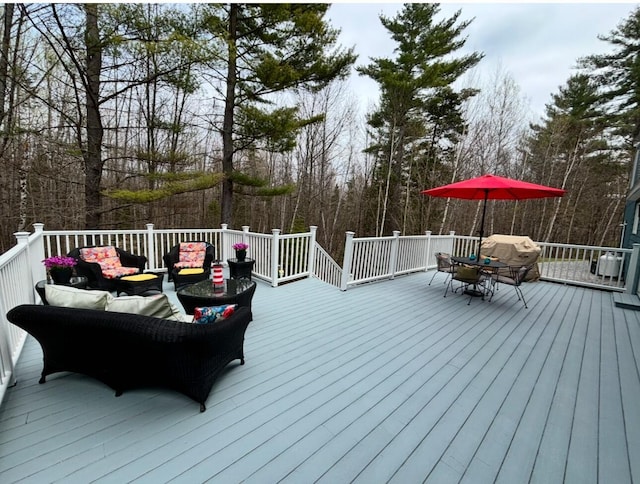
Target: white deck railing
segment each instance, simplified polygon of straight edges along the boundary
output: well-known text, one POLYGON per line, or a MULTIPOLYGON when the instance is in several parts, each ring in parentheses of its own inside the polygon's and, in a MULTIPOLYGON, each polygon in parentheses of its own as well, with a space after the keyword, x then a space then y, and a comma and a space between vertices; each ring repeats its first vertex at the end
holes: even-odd
MULTIPOLYGON (((224 262, 234 255, 233 245, 241 241, 250 245, 249 256, 255 260, 253 272, 257 277, 269 282, 274 286, 292 279, 309 276, 310 250, 315 244, 315 235, 316 227, 311 227, 310 232, 301 234, 280 235, 280 231, 276 229, 270 234, 251 233, 248 226, 243 226, 243 231, 228 229, 224 223, 221 229, 155 229, 153 225, 148 223, 145 230, 94 230, 72 231, 44 231, 42 224, 35 224, 36 234, 41 234, 43 242, 42 258, 66 254, 75 248, 91 245, 113 245, 133 253, 146 256, 148 260, 147 270, 166 270, 162 256, 177 244, 186 241, 204 241, 212 244, 216 252, 215 260, 224 262)), ((44 278, 44 267, 40 275, 44 278)))
MULTIPOLYGON (((148 258, 148 270, 165 270, 162 256, 178 243, 184 241, 206 241, 215 246, 217 260, 224 262, 233 256, 233 243, 244 242, 250 245, 249 256, 256 260, 252 274, 274 286, 305 277, 316 277, 343 290, 358 284, 393 278, 399 275, 436 268, 435 253, 446 252, 455 255, 468 255, 473 251, 478 239, 453 234, 402 236, 397 231, 389 237, 355 238, 353 232, 347 232, 342 267, 316 243, 316 227, 311 227, 309 233, 281 235, 280 230, 274 229, 271 234, 252 233, 246 225, 240 230, 231 230, 224 225, 219 229, 156 229, 149 223, 144 230, 113 230, 45 231, 42 224, 34 224, 34 233, 16 233, 18 244, 0 257, 0 401, 14 377, 13 370, 26 336, 23 331, 7 322, 6 313, 15 305, 36 302, 35 283, 47 277, 41 260, 52 255, 63 255, 75 248, 90 245, 114 245, 148 258)), ((640 244, 628 249, 560 244, 538 243, 543 249, 537 264, 543 280, 617 291, 635 292, 640 255, 640 244), (630 280, 629 288, 625 284, 626 279, 630 280)))
MULTIPOLYGON (((633 249, 596 246, 535 242, 542 248, 537 263, 541 280, 578 285, 599 289, 621 292, 627 291, 626 277, 633 253, 633 249)), ((457 236, 453 251, 453 255, 467 255, 473 252, 477 244, 477 237, 457 236)))
POLYGON ((14 368, 26 338, 26 333, 21 329, 7 322, 5 315, 12 308, 21 303, 33 301, 33 293, 32 276, 29 269, 31 260, 27 235, 22 234, 18 239, 18 244, 8 251, 0 256, 0 394, 1 403, 7 388, 15 382, 14 368))
MULTIPOLYGON (((398 275, 432 269, 436 267, 435 256, 436 252, 445 252, 453 255, 462 256, 472 254, 477 246, 477 237, 457 236, 453 232, 448 235, 436 236, 428 232, 421 236, 401 236, 396 231, 393 236, 369 238, 354 238, 353 232, 347 232, 340 289, 345 290, 351 286, 383 279, 392 279, 398 275)), ((537 264, 542 280, 621 292, 627 290, 625 277, 632 260, 633 249, 629 249, 548 243, 537 243, 542 249, 537 264)))
POLYGON ((351 286, 383 279, 392 279, 396 276, 413 272, 425 271, 436 267, 435 260, 435 253, 440 252, 452 253, 456 236, 452 233, 445 236, 434 236, 429 231, 420 236, 402 236, 396 231, 393 236, 368 238, 354 238, 354 232, 347 232, 340 289, 345 290, 351 286))

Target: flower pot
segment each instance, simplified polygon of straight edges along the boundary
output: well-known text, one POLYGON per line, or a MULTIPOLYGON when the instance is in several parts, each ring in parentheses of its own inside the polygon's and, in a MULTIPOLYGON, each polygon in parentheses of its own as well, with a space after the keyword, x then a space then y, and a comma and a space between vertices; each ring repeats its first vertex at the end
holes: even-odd
POLYGON ((245 261, 246 257, 246 250, 236 250, 236 259, 240 262, 245 261))
POLYGON ((52 279, 54 283, 59 284, 67 284, 69 283, 73 273, 73 269, 70 267, 64 267, 62 268, 51 268, 49 271, 52 279))

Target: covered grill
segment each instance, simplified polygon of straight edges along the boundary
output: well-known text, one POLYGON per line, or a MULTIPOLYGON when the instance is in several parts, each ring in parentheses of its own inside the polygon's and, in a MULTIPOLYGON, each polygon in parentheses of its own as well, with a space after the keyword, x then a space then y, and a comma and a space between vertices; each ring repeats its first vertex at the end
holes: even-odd
MULTIPOLYGON (((540 254, 541 249, 533 240, 526 236, 515 236, 495 234, 483 240, 481 251, 481 256, 494 257, 511 266, 522 266, 536 263, 540 254)), ((526 278, 527 281, 538 280, 540 276, 537 263, 528 274, 526 278)))

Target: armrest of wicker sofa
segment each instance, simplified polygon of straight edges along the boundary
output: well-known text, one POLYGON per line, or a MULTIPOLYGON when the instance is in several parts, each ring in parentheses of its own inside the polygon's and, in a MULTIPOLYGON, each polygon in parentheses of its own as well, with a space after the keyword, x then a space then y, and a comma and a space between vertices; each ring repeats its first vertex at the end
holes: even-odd
POLYGON ((64 371, 77 372, 96 378, 115 390, 118 397, 126 390, 142 386, 155 386, 169 388, 182 393, 200 403, 201 412, 206 409, 205 403, 216 378, 230 362, 238 359, 244 364, 243 342, 246 329, 252 317, 249 308, 240 307, 226 320, 211 324, 191 324, 126 313, 37 305, 21 305, 10 310, 6 315, 9 321, 30 333, 43 346, 44 364, 39 383, 44 383, 48 374, 64 371))

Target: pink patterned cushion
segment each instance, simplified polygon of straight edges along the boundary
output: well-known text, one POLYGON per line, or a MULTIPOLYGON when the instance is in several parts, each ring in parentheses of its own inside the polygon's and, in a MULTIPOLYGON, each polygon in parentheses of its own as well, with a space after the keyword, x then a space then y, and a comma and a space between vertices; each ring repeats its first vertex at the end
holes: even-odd
POLYGON ((206 244, 202 242, 188 242, 184 243, 180 243, 179 260, 174 265, 175 268, 194 268, 203 267, 206 253, 206 244))
POLYGON ((132 267, 123 267, 121 264, 120 259, 114 247, 110 246, 106 246, 102 247, 96 247, 80 249, 80 255, 83 260, 87 262, 96 263, 100 265, 103 277, 111 279, 126 275, 130 275, 138 273, 138 268, 132 267))
POLYGON ((120 266, 119 268, 111 269, 105 269, 101 267, 102 273, 105 278, 110 279, 117 278, 126 275, 131 275, 136 274, 140 271, 134 267, 128 267, 120 266))
POLYGON ((102 247, 98 247, 84 248, 80 249, 80 254, 82 259, 87 262, 95 263, 99 263, 105 259, 109 260, 110 259, 117 258, 119 263, 119 259, 116 251, 113 246, 104 246, 102 247))

